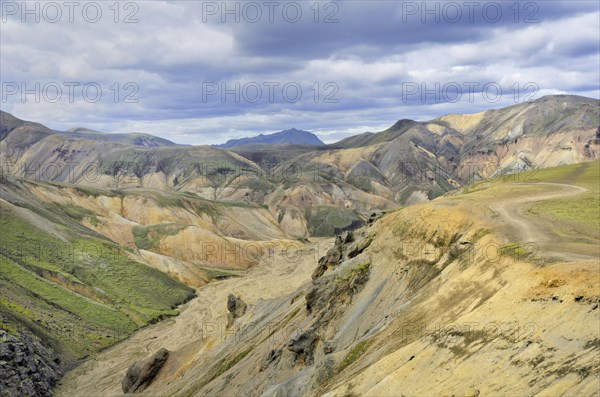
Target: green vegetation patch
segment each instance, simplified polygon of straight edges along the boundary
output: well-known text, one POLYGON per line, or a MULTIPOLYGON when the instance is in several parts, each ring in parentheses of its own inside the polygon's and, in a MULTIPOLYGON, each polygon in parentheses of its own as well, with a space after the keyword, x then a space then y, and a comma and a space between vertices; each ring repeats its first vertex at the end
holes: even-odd
POLYGON ((514 261, 532 259, 534 256, 535 252, 532 252, 532 248, 535 246, 530 247, 524 243, 514 242, 501 246, 498 251, 500 255, 512 257, 514 261))
POLYGON ((243 271, 239 271, 222 269, 207 267, 202 267, 201 265, 200 269, 207 271, 207 276, 211 279, 225 279, 235 277, 241 277, 244 273, 243 271))
POLYGON ((228 371, 232 368, 249 354, 251 353, 254 348, 253 345, 247 349, 241 352, 232 358, 228 359, 228 358, 221 360, 218 366, 214 366, 206 373, 204 377, 198 380, 193 384, 183 393, 181 391, 177 394, 187 397, 190 397, 196 394, 196 392, 214 380, 228 371))
POLYGON ((561 183, 574 185, 584 187, 595 192, 600 189, 598 181, 600 176, 600 162, 596 161, 589 162, 539 169, 528 170, 518 173, 507 175, 497 179, 496 182, 517 183, 522 182, 531 183, 540 182, 561 183))
POLYGON ((98 197, 102 195, 108 195, 108 193, 102 191, 94 188, 77 185, 78 186, 73 186, 74 189, 83 194, 87 196, 98 197))
POLYGON ((62 222, 54 224, 57 230, 64 235, 62 239, 23 220, 7 206, 2 206, 0 220, 0 311, 7 314, 36 333, 68 358, 79 359, 108 346, 126 337, 139 327, 177 313, 173 308, 193 297, 193 290, 170 278, 166 274, 130 259, 122 249, 109 241, 84 234, 86 229, 69 229, 64 227, 67 211, 71 212, 70 216, 88 216, 87 212, 79 207, 66 207, 66 212, 53 214, 62 222))
POLYGON ((28 318, 32 318, 33 316, 32 312, 24 307, 4 299, 0 297, 0 306, 8 311, 9 310, 13 312, 15 312, 28 318))
POLYGON ((576 238, 583 236, 597 240, 600 238, 600 161, 589 162, 555 167, 538 170, 534 178, 539 182, 561 183, 579 186, 587 189, 587 192, 568 197, 546 200, 535 203, 527 209, 529 213, 540 217, 552 223, 555 227, 555 232, 563 236, 570 236, 576 238))
POLYGON ((371 177, 367 176, 353 176, 348 179, 348 182, 357 188, 363 191, 368 192, 372 192, 371 185, 371 177))
POLYGON ((0 330, 3 330, 10 334, 15 335, 19 334, 18 333, 18 328, 11 324, 0 323, 0 330))
POLYGON ((339 281, 346 282, 353 279, 363 277, 370 272, 371 264, 370 262, 364 262, 366 263, 361 263, 350 268, 345 270, 341 276, 340 274, 339 281))
POLYGON ((305 212, 305 216, 308 226, 308 230, 311 236, 320 237, 327 237, 335 235, 337 229, 342 229, 350 226, 353 224, 362 224, 362 221, 356 212, 350 209, 335 206, 321 205, 318 206, 306 208, 305 212))
POLYGON ((217 378, 226 372, 246 357, 253 349, 253 347, 249 347, 249 348, 241 352, 231 359, 223 361, 217 370, 216 374, 213 379, 217 378))
POLYGON ((353 346, 345 357, 336 368, 336 373, 339 373, 349 366, 361 357, 368 349, 371 343, 371 340, 366 340, 359 342, 353 346))
POLYGON ((492 231, 491 229, 483 228, 481 229, 480 229, 473 235, 472 239, 473 241, 477 241, 489 234, 493 232, 492 231))
POLYGON ((172 236, 177 234, 187 226, 171 223, 167 224, 162 224, 146 226, 134 226, 132 229, 134 240, 138 248, 148 250, 156 247, 163 237, 172 236))
POLYGON ((240 183, 240 187, 246 187, 254 191, 258 191, 265 194, 270 192, 274 190, 274 185, 268 181, 264 179, 257 177, 252 177, 240 183))
POLYGON ((96 226, 100 223, 97 217, 97 214, 90 210, 83 207, 72 204, 60 205, 62 204, 54 204, 57 206, 70 217, 75 220, 80 222, 87 218, 92 225, 96 226))
POLYGON ((193 193, 187 192, 149 192, 145 192, 144 196, 151 197, 160 207, 174 207, 186 209, 200 216, 204 214, 211 216, 216 216, 223 207, 228 208, 233 207, 252 208, 253 206, 244 202, 235 201, 219 202, 205 199, 193 193))
POLYGON ((597 192, 593 193, 590 192, 574 197, 541 201, 533 205, 527 209, 529 213, 553 220, 563 221, 565 228, 572 228, 575 232, 579 232, 597 239, 600 238, 600 197, 597 192))
MULTIPOLYGON (((1 273, 3 278, 10 280, 23 288, 31 291, 45 301, 58 308, 77 315, 82 321, 116 331, 118 330, 131 331, 135 328, 135 324, 122 313, 114 309, 84 297, 79 294, 41 277, 24 269, 13 262, 0 257, 1 273)), ((12 305, 11 309, 18 305, 12 305)))

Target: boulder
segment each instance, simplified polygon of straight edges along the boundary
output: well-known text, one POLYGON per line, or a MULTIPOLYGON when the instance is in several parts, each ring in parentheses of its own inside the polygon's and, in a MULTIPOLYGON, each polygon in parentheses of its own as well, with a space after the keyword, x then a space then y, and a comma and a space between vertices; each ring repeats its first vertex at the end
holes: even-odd
POLYGON ((227 301, 227 308, 229 312, 228 315, 228 322, 227 327, 231 327, 234 323, 237 318, 241 317, 245 314, 247 309, 247 305, 240 297, 229 294, 227 301))
POLYGON ((124 393, 131 393, 140 392, 146 389, 151 384, 155 377, 166 361, 169 355, 169 350, 162 348, 152 356, 148 358, 133 364, 129 367, 122 383, 122 388, 124 393))
POLYGON ((244 315, 247 309, 247 304, 239 297, 230 294, 228 295, 227 306, 228 310, 234 318, 238 318, 244 315))

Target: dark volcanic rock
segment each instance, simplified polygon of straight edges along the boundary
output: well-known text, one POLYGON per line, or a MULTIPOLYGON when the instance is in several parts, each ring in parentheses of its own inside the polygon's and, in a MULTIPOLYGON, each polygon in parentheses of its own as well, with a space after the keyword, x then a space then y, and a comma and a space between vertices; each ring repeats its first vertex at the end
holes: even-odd
POLYGON ((370 238, 366 238, 357 241, 352 244, 348 247, 347 254, 348 258, 353 258, 357 256, 363 252, 366 248, 368 248, 371 243, 372 240, 370 238))
POLYGON ((325 308, 329 303, 329 302, 334 300, 335 295, 338 291, 337 285, 326 280, 317 280, 310 289, 305 296, 306 304, 306 308, 308 312, 319 311, 325 308))
POLYGON ((370 226, 372 225, 378 220, 382 217, 383 217, 384 213, 383 211, 375 211, 370 214, 368 219, 367 221, 367 225, 370 226))
POLYGON ((354 234, 350 231, 346 231, 336 236, 336 245, 340 245, 347 244, 353 241, 354 241, 354 234))
POLYGON ((231 327, 237 318, 241 317, 245 314, 247 309, 247 305, 240 297, 229 294, 227 301, 227 308, 229 312, 228 315, 228 322, 227 327, 231 327))
POLYGON ((41 340, 24 328, 20 328, 8 323, 7 318, 0 314, 0 324, 4 324, 6 328, 17 330, 10 333, 0 328, 0 397, 17 396, 52 396, 52 389, 61 375, 61 371, 58 364, 60 360, 56 352, 44 345, 41 340))
POLYGON ((242 317, 245 313, 247 308, 247 304, 239 297, 229 294, 228 297, 227 306, 228 310, 233 316, 235 318, 242 317))
POLYGON ((313 280, 318 278, 322 276, 328 269, 336 266, 342 259, 342 254, 341 247, 337 244, 329 250, 326 255, 320 258, 317 267, 311 276, 313 280))
POLYGON ((122 383, 122 388, 125 393, 129 393, 140 392, 144 390, 151 384, 155 377, 166 361, 169 355, 169 351, 163 348, 162 348, 152 356, 141 361, 135 363, 130 366, 122 383))
POLYGON ((320 341, 324 341, 323 346, 323 354, 330 354, 335 351, 337 343, 333 340, 328 340, 328 331, 331 331, 330 323, 344 314, 345 309, 351 302, 354 295, 361 291, 370 276, 371 264, 368 254, 362 261, 357 258, 371 245, 372 238, 364 233, 346 232, 336 237, 335 244, 324 257, 319 260, 319 265, 312 276, 313 280, 310 288, 305 295, 307 313, 314 317, 314 322, 304 331, 294 338, 290 339, 287 344, 287 349, 295 353, 298 361, 306 365, 312 365, 315 358, 315 350, 320 341), (330 273, 324 274, 328 269, 333 269, 330 273))
POLYGON ((273 349, 264 357, 262 361, 260 366, 260 370, 261 372, 267 369, 272 363, 276 363, 280 359, 282 351, 281 349, 273 349))
MULTIPOLYGON (((337 343, 333 340, 327 340, 331 322, 343 315, 347 306, 352 300, 354 295, 361 291, 370 276, 371 264, 370 259, 366 256, 363 262, 357 259, 371 243, 371 238, 364 233, 358 233, 346 232, 336 237, 335 246, 323 257, 319 261, 319 265, 313 274, 312 285, 305 295, 307 313, 311 315, 314 319, 311 325, 301 333, 287 342, 287 349, 296 354, 296 361, 306 365, 312 365, 315 359, 315 351, 320 341, 325 341, 323 345, 323 354, 329 354, 335 351, 337 343), (327 274, 323 274, 330 268, 335 269, 327 274)), ((324 367, 322 371, 328 371, 324 367)))
POLYGON ((336 267, 346 258, 354 258, 363 252, 371 243, 371 238, 367 237, 363 234, 357 233, 356 234, 351 231, 346 231, 341 234, 336 236, 334 245, 324 256, 319 259, 317 268, 314 271, 311 276, 314 281, 319 278, 327 271, 336 267))
POLYGON ((307 330, 289 341, 288 341, 287 345, 287 349, 297 354, 303 361, 307 365, 311 365, 313 361, 313 356, 314 352, 318 339, 316 327, 312 327, 307 330))
POLYGON ((336 267, 343 259, 343 254, 345 245, 353 241, 354 237, 353 233, 350 230, 336 236, 334 245, 324 256, 319 259, 317 267, 311 276, 313 280, 317 279, 323 275, 327 270, 336 267))

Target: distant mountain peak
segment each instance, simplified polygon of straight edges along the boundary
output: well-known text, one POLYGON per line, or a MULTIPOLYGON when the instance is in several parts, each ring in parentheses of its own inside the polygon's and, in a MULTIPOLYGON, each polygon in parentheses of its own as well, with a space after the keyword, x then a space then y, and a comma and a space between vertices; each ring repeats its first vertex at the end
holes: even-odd
POLYGON ((415 121, 410 119, 399 119, 391 128, 390 126, 390 130, 397 130, 406 128, 407 126, 411 126, 419 123, 415 121))
POLYGON ((314 134, 308 131, 299 130, 294 127, 293 128, 270 134, 262 134, 252 137, 236 139, 232 139, 223 144, 213 146, 224 148, 236 146, 241 146, 255 144, 291 144, 315 146, 321 146, 325 144, 314 134))
POLYGON ((106 134, 106 132, 98 131, 83 127, 73 127, 75 128, 71 128, 66 131, 67 133, 76 134, 106 134))

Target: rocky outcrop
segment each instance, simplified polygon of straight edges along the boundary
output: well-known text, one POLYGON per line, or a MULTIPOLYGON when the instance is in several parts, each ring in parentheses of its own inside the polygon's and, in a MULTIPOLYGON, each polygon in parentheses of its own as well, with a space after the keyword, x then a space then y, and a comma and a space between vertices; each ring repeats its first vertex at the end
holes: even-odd
POLYGON ((327 270, 332 268, 338 265, 342 261, 343 257, 343 251, 345 246, 349 243, 353 241, 354 237, 352 232, 344 232, 343 234, 336 236, 335 243, 333 247, 324 256, 319 259, 317 267, 311 276, 313 280, 317 279, 323 275, 327 270))
POLYGON ((326 255, 320 258, 317 267, 311 276, 313 280, 317 279, 323 275, 328 269, 333 267, 337 265, 342 258, 342 254, 339 246, 337 244, 329 250, 326 255))
POLYGON ((126 393, 131 393, 140 392, 146 389, 151 384, 155 377, 166 361, 169 355, 169 350, 162 348, 152 356, 144 360, 136 362, 130 366, 122 383, 122 390, 126 393))
POLYGON ((369 277, 370 262, 351 264, 338 275, 315 280, 312 287, 306 295, 306 309, 310 312, 320 312, 321 320, 331 317, 329 311, 333 310, 346 300, 350 298, 360 290, 369 277))
POLYGON ((382 212, 384 211, 375 211, 371 212, 367 220, 367 226, 371 226, 386 213, 382 212))
POLYGON ((313 326, 306 331, 298 335, 294 338, 288 341, 287 345, 287 349, 297 354, 297 358, 305 365, 311 365, 313 362, 313 355, 318 339, 317 330, 318 326, 313 326))
POLYGON ((247 305, 240 297, 229 294, 227 304, 228 311, 232 314, 234 318, 238 318, 244 315, 247 309, 247 305))
POLYGON ((315 280, 319 278, 329 270, 335 267, 346 259, 354 258, 365 250, 371 244, 371 237, 367 236, 364 230, 357 232, 347 231, 337 236, 336 237, 334 246, 327 252, 327 254, 319 259, 317 268, 315 270, 312 275, 312 279, 315 280))
POLYGON ((236 319, 243 316, 246 312, 247 308, 247 304, 238 296, 232 295, 234 294, 229 294, 227 299, 228 319, 228 328, 234 323, 236 319))
POLYGON ((366 256, 358 256, 371 244, 371 239, 364 231, 358 232, 345 232, 337 236, 335 244, 324 257, 319 260, 319 264, 312 276, 313 280, 312 284, 305 296, 307 312, 312 319, 310 324, 301 332, 287 342, 286 348, 295 354, 295 363, 306 366, 314 365, 317 349, 320 345, 323 352, 328 355, 336 350, 336 342, 330 339, 335 328, 332 324, 344 313, 347 307, 352 301, 353 296, 358 293, 369 279, 371 262, 366 256))
POLYGON ((9 323, 4 316, 0 314, 0 396, 4 397, 13 396, 52 396, 52 389, 61 374, 60 365, 60 359, 56 352, 44 345, 41 340, 25 329, 20 329, 9 323))
POLYGON ((276 363, 280 360, 282 351, 281 349, 274 349, 269 351, 269 353, 265 356, 261 362, 260 369, 261 372, 267 369, 271 364, 276 363))

